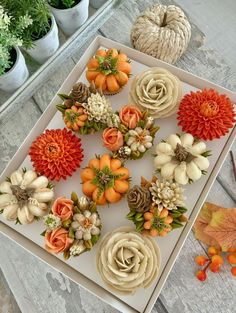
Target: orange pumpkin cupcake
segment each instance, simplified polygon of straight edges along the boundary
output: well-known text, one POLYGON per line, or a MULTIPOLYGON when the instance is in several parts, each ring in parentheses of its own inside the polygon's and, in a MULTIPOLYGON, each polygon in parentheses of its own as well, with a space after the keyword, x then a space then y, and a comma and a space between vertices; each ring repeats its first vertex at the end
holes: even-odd
POLYGON ((97 51, 94 57, 90 59, 87 65, 86 77, 90 83, 94 83, 96 88, 101 91, 105 94, 111 95, 117 93, 121 90, 123 86, 127 84, 131 73, 131 66, 130 61, 125 53, 120 53, 115 47, 110 49, 106 50, 101 49, 97 51))
POLYGON ((119 201, 122 197, 129 189, 129 170, 125 167, 123 165, 120 159, 111 157, 109 154, 104 154, 100 157, 96 157, 90 160, 87 167, 81 171, 82 189, 84 194, 95 202, 99 205, 103 205, 107 203, 114 203, 119 201))

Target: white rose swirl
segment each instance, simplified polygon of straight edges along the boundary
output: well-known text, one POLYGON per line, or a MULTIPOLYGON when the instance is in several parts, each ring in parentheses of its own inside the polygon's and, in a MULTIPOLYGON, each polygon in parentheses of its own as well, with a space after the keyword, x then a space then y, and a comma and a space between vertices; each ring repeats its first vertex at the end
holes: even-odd
POLYGON ((112 291, 125 295, 132 294, 136 291, 136 289, 141 287, 145 288, 151 285, 158 275, 160 266, 160 252, 158 247, 154 240, 150 238, 142 236, 131 228, 123 227, 124 228, 119 228, 107 234, 103 239, 100 245, 97 256, 97 268, 102 278, 112 291))
POLYGON ((179 105, 180 100, 182 96, 182 86, 180 81, 177 77, 167 70, 162 68, 155 67, 141 73, 140 75, 136 76, 133 80, 130 91, 129 96, 130 103, 134 103, 142 110, 148 110, 150 115, 154 118, 164 118, 176 112, 179 105))

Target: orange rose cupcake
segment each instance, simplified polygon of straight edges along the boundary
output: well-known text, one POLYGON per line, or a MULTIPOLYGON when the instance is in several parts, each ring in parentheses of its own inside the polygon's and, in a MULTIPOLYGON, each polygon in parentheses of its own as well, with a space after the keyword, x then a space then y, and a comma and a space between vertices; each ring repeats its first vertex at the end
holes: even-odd
POLYGON ((124 143, 122 133, 116 128, 106 128, 103 132, 103 137, 102 135, 103 141, 103 145, 108 149, 111 151, 115 151, 122 147, 124 143))
POLYGON ((142 113, 136 106, 131 105, 127 105, 123 107, 119 113, 120 120, 123 124, 124 125, 130 129, 134 129, 135 128, 142 117, 143 114, 142 113))
POLYGON ((53 204, 52 209, 52 213, 56 216, 57 216, 63 221, 64 221, 70 218, 73 214, 73 201, 69 199, 63 198, 65 197, 59 197, 61 198, 57 198, 53 204))
POLYGON ((154 125, 153 118, 149 116, 147 111, 142 112, 136 107, 132 105, 125 105, 120 111, 113 114, 110 119, 106 129, 103 132, 102 141, 103 139, 103 145, 109 150, 113 152, 113 157, 117 157, 121 159, 137 159, 142 158, 146 151, 152 147, 155 135, 159 127, 154 125))
POLYGON ((45 238, 45 248, 48 252, 57 254, 63 252, 65 260, 72 256, 77 256, 91 249, 98 240, 101 232, 101 220, 97 211, 96 204, 95 202, 85 197, 79 197, 73 192, 70 199, 63 197, 57 198, 53 204, 51 212, 43 218, 46 229, 42 234, 45 238))
POLYGON ((59 253, 64 251, 68 249, 72 244, 74 240, 70 238, 69 238, 68 234, 69 235, 68 231, 63 228, 57 228, 51 232, 47 232, 45 236, 45 246, 46 250, 52 253, 59 253))

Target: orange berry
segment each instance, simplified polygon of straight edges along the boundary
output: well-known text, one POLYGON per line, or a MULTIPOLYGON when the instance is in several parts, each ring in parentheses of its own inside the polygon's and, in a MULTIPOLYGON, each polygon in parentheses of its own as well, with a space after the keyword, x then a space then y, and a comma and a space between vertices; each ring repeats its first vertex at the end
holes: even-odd
POLYGON ((208 249, 208 254, 211 256, 215 255, 219 253, 218 249, 213 246, 210 246, 208 249))
POLYGON ((231 270, 231 274, 236 277, 236 267, 232 267, 231 270))
POLYGON ((161 237, 165 237, 167 234, 167 230, 166 229, 162 231, 159 233, 160 238, 161 237))
POLYGON ((150 234, 149 230, 143 230, 142 233, 143 236, 149 236, 150 234))
POLYGON ((164 218, 168 216, 169 212, 167 209, 163 209, 160 213, 159 216, 160 218, 164 218))
POLYGON ((236 254, 228 254, 227 257, 228 262, 231 264, 236 264, 236 254))
POLYGON ((222 257, 223 256, 217 255, 213 255, 212 258, 212 263, 213 263, 219 266, 223 265, 224 261, 222 257))
POLYGON ((158 236, 158 231, 156 229, 152 229, 150 230, 150 234, 153 238, 154 237, 158 236))
POLYGON ((145 212, 144 215, 144 219, 147 220, 151 220, 153 217, 153 213, 149 212, 145 212))
POLYGON ((213 263, 212 262, 209 266, 210 270, 214 273, 218 273, 220 270, 220 265, 213 263))
POLYGON ((201 266, 205 265, 208 259, 204 256, 202 255, 200 255, 195 258, 195 263, 199 265, 200 266, 201 266))
POLYGON ((167 216, 165 220, 166 225, 167 224, 171 224, 173 221, 173 217, 171 216, 167 216))
POLYGON ((202 270, 200 270, 196 272, 196 276, 198 280, 203 281, 205 281, 207 277, 206 272, 202 270))
POLYGON ((149 220, 145 222, 143 226, 145 228, 143 229, 149 230, 150 229, 152 225, 150 220, 149 220))
POLYGON ((231 248, 228 249, 227 252, 236 252, 236 248, 231 247, 231 248))

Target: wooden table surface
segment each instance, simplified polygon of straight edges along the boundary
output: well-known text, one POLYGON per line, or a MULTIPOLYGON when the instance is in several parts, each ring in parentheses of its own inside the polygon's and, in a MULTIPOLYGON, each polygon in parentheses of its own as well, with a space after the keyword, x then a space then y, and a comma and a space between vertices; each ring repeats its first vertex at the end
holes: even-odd
MULTIPOLYGON (((149 5, 154 3, 175 4, 180 6, 184 9, 192 23, 192 38, 187 52, 176 65, 183 69, 221 85, 236 92, 236 43, 235 39, 236 27, 236 0, 191 0, 162 1, 148 0, 126 0, 121 6, 104 25, 88 38, 86 38, 86 44, 70 58, 66 60, 61 66, 29 100, 21 104, 21 109, 15 114, 9 114, 2 119, 0 115, 0 154, 1 158, 0 171, 2 171, 44 110, 61 84, 80 57, 92 39, 98 34, 105 36, 130 46, 130 30, 135 17, 149 5)), ((32 255, 4 236, 0 234, 0 313, 78 313, 83 312, 112 313, 117 311, 42 262, 32 255)), ((204 313, 236 313, 236 280, 229 274, 229 267, 224 266, 224 270, 220 274, 210 275, 210 279, 204 284, 197 281, 194 275, 196 269, 193 256, 206 253, 204 246, 194 238, 193 233, 190 233, 157 302, 152 312, 165 313, 185 313, 189 312, 204 313)), ((235 207, 236 191, 231 162, 228 156, 208 196, 208 200, 226 207, 235 207)), ((236 158, 236 144, 232 149, 236 158)))

